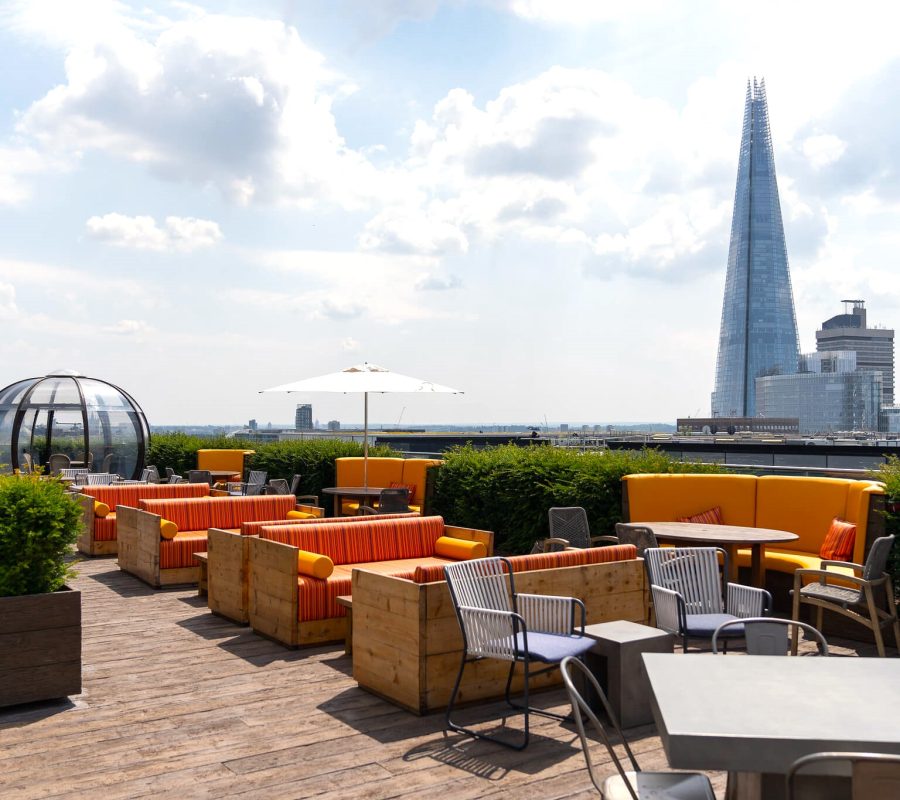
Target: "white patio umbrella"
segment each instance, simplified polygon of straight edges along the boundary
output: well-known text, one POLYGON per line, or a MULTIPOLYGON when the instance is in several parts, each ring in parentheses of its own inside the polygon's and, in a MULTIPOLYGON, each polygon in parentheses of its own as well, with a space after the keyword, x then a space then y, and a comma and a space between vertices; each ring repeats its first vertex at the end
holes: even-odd
POLYGON ((307 392, 362 393, 364 397, 364 484, 367 489, 368 431, 368 394, 373 393, 446 393, 463 394, 460 390, 400 374, 367 362, 340 371, 262 390, 262 392, 307 392))

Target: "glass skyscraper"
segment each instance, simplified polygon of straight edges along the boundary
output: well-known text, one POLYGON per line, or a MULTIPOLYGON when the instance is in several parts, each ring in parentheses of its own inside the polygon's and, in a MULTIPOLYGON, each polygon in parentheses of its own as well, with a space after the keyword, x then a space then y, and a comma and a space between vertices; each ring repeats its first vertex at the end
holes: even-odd
POLYGON ((797 373, 799 345, 769 124, 764 80, 748 82, 737 177, 716 370, 715 389, 712 394, 712 415, 719 417, 756 416, 755 381, 756 377, 797 373))

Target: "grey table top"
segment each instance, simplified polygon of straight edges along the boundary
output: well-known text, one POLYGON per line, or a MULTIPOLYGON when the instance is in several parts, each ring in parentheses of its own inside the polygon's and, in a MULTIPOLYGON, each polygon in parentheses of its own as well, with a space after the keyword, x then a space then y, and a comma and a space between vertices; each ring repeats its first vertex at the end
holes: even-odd
POLYGON ((900 754, 900 662, 893 659, 870 658, 680 655, 649 653, 643 655, 652 690, 654 715, 668 760, 672 768, 782 773, 800 756, 819 751, 867 751, 900 754))
POLYGON ((675 522, 650 522, 633 523, 650 528, 658 538, 701 543, 723 543, 741 545, 749 545, 767 543, 781 543, 796 540, 798 535, 787 531, 743 526, 675 522))

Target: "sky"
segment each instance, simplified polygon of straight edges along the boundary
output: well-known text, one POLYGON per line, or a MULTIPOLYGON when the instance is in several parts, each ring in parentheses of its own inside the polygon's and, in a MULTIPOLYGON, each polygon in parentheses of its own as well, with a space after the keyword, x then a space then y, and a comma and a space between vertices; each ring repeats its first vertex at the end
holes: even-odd
POLYGON ((900 36, 900 6, 887 2, 722 2, 530 0, 230 0, 206 3, 92 0, 0 1, 0 385, 66 368, 111 381, 137 398, 152 425, 290 422, 298 402, 311 402, 316 420, 361 421, 359 396, 258 394, 262 389, 368 362, 465 391, 463 395, 379 395, 369 401, 375 424, 667 422, 710 412, 746 81, 765 77, 801 351, 815 350, 814 331, 849 298, 866 300, 870 324, 900 328, 900 36))

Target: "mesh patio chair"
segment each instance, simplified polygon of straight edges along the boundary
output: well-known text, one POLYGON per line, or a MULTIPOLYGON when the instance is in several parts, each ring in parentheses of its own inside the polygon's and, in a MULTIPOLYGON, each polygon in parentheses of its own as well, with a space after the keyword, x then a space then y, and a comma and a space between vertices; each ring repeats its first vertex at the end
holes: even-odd
POLYGON ((167 483, 176 483, 172 479, 177 476, 173 468, 167 466, 165 469, 166 474, 166 478, 163 480, 167 483))
POLYGON ((113 464, 116 459, 115 453, 107 453, 104 457, 101 466, 100 472, 108 473, 113 471, 112 468, 113 464))
POLYGON ((532 678, 556 668, 566 656, 581 656, 595 644, 592 639, 584 637, 585 605, 577 598, 516 593, 511 563, 501 556, 447 564, 444 569, 463 639, 463 655, 446 713, 446 725, 451 730, 491 741, 518 750, 524 749, 529 743, 529 713, 536 713, 561 720, 566 717, 529 706, 529 683, 532 678), (524 733, 521 743, 512 742, 462 726, 453 721, 452 716, 466 664, 486 657, 509 662, 510 666, 505 689, 505 698, 508 705, 524 713, 524 733), (524 671, 523 704, 513 702, 510 694, 516 663, 522 663, 524 671), (533 662, 548 665, 532 671, 533 662), (576 624, 576 611, 580 620, 576 624))
POLYGON ((21 455, 22 461, 22 465, 24 472, 31 474, 34 470, 32 456, 27 452, 23 452, 21 455))
POLYGON ((212 486, 213 482, 211 472, 208 470, 188 470, 187 474, 188 482, 193 483, 206 483, 212 486))
POLYGON ((268 495, 281 495, 294 494, 298 502, 302 501, 307 504, 318 506, 318 497, 314 495, 296 495, 296 489, 299 488, 300 475, 295 475, 290 486, 287 480, 278 478, 270 479, 263 492, 268 495))
POLYGON ((617 523, 615 527, 618 540, 620 544, 632 544, 636 547, 638 557, 643 557, 645 551, 649 548, 658 548, 659 544, 652 530, 645 526, 628 523, 617 523))
POLYGON ((227 490, 230 495, 238 495, 255 496, 265 494, 267 472, 260 470, 252 470, 249 474, 247 482, 227 482, 227 490))
POLYGON ((410 509, 408 501, 409 495, 409 490, 405 488, 386 488, 381 490, 379 497, 377 508, 364 505, 360 505, 359 510, 359 514, 382 514, 409 513, 413 510, 410 509))
POLYGON ((113 473, 89 473, 85 476, 87 485, 110 485, 119 480, 119 476, 113 473))
POLYGON ((143 469, 140 478, 140 482, 153 483, 159 483, 161 482, 158 470, 155 466, 148 466, 143 469))
POLYGON ((785 656, 789 653, 791 642, 790 632, 795 628, 802 630, 811 638, 816 641, 819 656, 829 656, 828 643, 820 631, 808 624, 792 620, 770 617, 756 617, 727 621, 718 626, 712 637, 712 654, 718 654, 717 641, 723 630, 729 627, 743 625, 746 651, 749 655, 766 655, 785 656))
POLYGON ((579 548, 587 548, 597 546, 601 543, 618 544, 617 536, 591 536, 586 511, 581 507, 551 507, 548 512, 550 538, 536 542, 531 552, 558 552, 564 550, 568 547, 579 548))
MULTIPOLYGON (((887 560, 894 542, 895 535, 877 538, 872 545, 864 565, 823 559, 820 569, 797 569, 794 574, 792 619, 798 620, 802 603, 816 608, 816 627, 821 629, 824 610, 834 611, 873 630, 878 656, 885 657, 882 627, 892 627, 895 646, 900 650, 900 627, 890 574, 886 573, 887 560), (802 586, 804 577, 817 577, 818 581, 802 586), (883 593, 885 602, 881 605, 877 602, 876 589, 883 593), (828 567, 844 568, 844 573, 828 569, 828 567)), ((796 653, 797 639, 796 634, 792 637, 792 652, 796 653)))
POLYGON ((565 686, 571 705, 582 749, 592 782, 605 800, 640 800, 644 798, 675 798, 679 800, 716 800, 709 779, 700 773, 680 772, 645 772, 641 770, 630 746, 621 730, 613 710, 596 677, 582 662, 575 658, 567 657, 562 662, 560 667, 565 686), (600 700, 614 733, 622 743, 632 769, 626 770, 616 752, 606 728, 577 689, 573 677, 578 672, 586 685, 592 686, 600 700), (589 719, 600 740, 605 746, 617 773, 604 779, 600 778, 590 752, 590 741, 586 733, 582 714, 589 719))
MULTIPOLYGON (((719 565, 719 556, 724 560, 724 574, 728 574, 728 557, 724 549, 712 547, 690 547, 686 548, 647 548, 644 556, 650 580, 657 627, 682 638, 683 650, 687 652, 689 639, 699 639, 710 641, 715 630, 724 622, 744 618, 768 616, 772 605, 771 595, 762 589, 724 582, 725 597, 723 602, 723 581, 719 565)), ((726 644, 729 638, 743 638, 744 632, 740 625, 719 634, 726 644)))
POLYGON ((59 474, 60 470, 65 468, 69 468, 71 462, 70 457, 64 454, 51 454, 48 460, 48 474, 55 475, 59 474))
POLYGON ((83 485, 86 481, 85 476, 89 474, 89 470, 86 468, 64 468, 59 470, 59 477, 72 480, 74 481, 76 485, 83 485))
POLYGON ((849 766, 851 775, 852 793, 853 800, 876 800, 900 797, 900 755, 865 752, 819 752, 802 757, 793 762, 786 775, 786 800, 800 800, 809 796, 806 792, 797 792, 797 780, 806 769, 829 763, 849 766))

